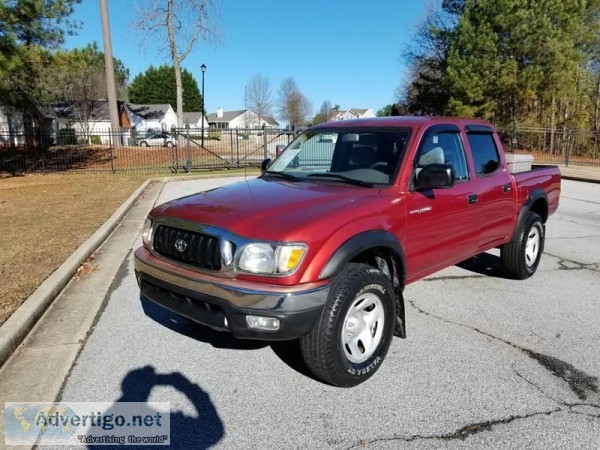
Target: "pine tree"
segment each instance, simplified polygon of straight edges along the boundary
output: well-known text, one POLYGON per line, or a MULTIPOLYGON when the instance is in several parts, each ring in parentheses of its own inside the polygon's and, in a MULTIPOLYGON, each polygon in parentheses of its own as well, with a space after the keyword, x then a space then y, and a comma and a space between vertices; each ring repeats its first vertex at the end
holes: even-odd
MULTIPOLYGON (((149 104, 165 104, 176 105, 176 95, 175 74, 173 68, 165 65, 157 67, 151 66, 144 72, 137 75, 132 81, 128 91, 129 95, 129 99, 132 103, 149 104)), ((202 100, 198 85, 192 74, 186 69, 182 69, 183 98, 183 112, 200 112, 202 107, 202 100)))

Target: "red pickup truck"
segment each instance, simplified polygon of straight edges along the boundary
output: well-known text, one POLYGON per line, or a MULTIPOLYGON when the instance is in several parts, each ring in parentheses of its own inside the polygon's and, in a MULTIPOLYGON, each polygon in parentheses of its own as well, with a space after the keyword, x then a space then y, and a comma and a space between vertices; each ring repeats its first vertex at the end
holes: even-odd
POLYGON ((355 386, 372 376, 385 357, 393 336, 406 337, 403 291, 405 285, 492 248, 500 247, 502 267, 509 278, 524 279, 535 273, 543 251, 546 219, 559 207, 560 175, 558 167, 536 167, 514 175, 509 171, 498 135, 487 121, 448 118, 396 117, 342 121, 314 126, 297 137, 258 177, 178 199, 156 207, 149 215, 143 230, 143 246, 134 253, 137 279, 143 296, 193 321, 247 339, 283 340, 298 339, 307 367, 322 380, 335 386, 355 386))

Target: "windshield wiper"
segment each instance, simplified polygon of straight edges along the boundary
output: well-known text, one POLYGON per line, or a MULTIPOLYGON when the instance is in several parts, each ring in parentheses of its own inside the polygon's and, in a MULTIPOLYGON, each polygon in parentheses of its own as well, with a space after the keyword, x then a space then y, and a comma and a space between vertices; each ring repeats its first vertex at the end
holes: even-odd
POLYGON ((300 179, 299 178, 295 176, 285 172, 275 171, 270 171, 268 170, 263 173, 267 175, 278 176, 284 179, 292 181, 297 181, 300 179))
POLYGON ((353 178, 338 174, 334 173, 314 173, 307 176, 310 177, 334 178, 345 182, 351 184, 366 187, 373 187, 374 185, 373 183, 353 178))

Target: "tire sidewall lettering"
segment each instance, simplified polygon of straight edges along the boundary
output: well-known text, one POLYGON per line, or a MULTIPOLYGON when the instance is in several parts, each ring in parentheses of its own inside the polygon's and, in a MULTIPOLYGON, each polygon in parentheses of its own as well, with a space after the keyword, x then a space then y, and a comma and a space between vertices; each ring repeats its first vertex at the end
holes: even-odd
POLYGON ((367 374, 368 373, 376 368, 378 364, 380 364, 382 360, 381 356, 377 355, 367 366, 362 368, 358 369, 351 367, 347 369, 348 373, 349 373, 354 376, 358 376, 367 374))

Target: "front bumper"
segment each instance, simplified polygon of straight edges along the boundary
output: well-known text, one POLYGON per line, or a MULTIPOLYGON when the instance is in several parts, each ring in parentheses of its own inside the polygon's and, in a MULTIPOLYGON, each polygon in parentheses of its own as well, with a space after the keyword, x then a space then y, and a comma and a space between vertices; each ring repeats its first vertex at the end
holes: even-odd
POLYGON ((329 292, 329 283, 323 282, 291 287, 259 284, 240 280, 219 278, 177 265, 158 258, 142 246, 135 253, 135 271, 141 294, 148 299, 176 313, 193 321, 221 331, 230 331, 235 337, 244 339, 287 340, 298 338, 310 332, 320 316, 329 292), (279 318, 280 324, 279 329, 274 331, 249 328, 245 318, 249 315, 279 318))

